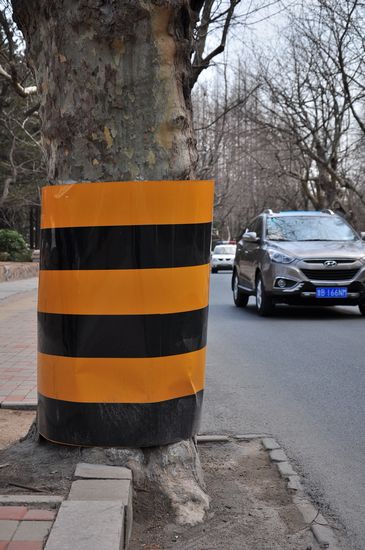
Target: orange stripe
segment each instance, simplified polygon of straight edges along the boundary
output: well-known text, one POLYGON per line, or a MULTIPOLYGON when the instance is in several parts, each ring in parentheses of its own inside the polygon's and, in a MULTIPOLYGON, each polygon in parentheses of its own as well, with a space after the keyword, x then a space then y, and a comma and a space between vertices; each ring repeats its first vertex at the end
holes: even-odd
POLYGON ((206 223, 212 220, 214 186, 214 181, 147 181, 125 182, 107 182, 72 184, 53 186, 48 186, 42 189, 42 211, 41 228, 64 227, 139 225, 164 224, 206 223))
POLYGON ((208 303, 209 278, 210 266, 208 264, 199 266, 176 268, 129 270, 87 270, 83 271, 69 270, 60 271, 40 270, 39 287, 38 310, 47 313, 98 315, 105 315, 174 313, 199 309, 206 307, 208 303))
POLYGON ((205 348, 198 351, 181 355, 152 358, 143 358, 93 359, 55 356, 38 353, 38 390, 41 394, 51 398, 68 401, 91 403, 153 403, 190 395, 196 393, 204 388, 205 361, 205 348))

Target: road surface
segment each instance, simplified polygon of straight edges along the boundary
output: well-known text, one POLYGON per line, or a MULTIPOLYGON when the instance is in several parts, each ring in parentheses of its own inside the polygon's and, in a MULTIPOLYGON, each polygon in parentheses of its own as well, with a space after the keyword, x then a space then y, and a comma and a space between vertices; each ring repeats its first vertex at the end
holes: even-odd
POLYGON ((211 294, 208 339, 207 377, 204 412, 201 433, 270 433, 280 442, 298 471, 303 476, 307 492, 328 518, 332 518, 346 544, 343 550, 365 550, 365 542, 365 319, 355 307, 301 308, 278 307, 274 318, 261 318, 256 314, 253 297, 245 309, 236 308, 233 304, 230 288, 231 274, 222 272, 211 276, 211 294))

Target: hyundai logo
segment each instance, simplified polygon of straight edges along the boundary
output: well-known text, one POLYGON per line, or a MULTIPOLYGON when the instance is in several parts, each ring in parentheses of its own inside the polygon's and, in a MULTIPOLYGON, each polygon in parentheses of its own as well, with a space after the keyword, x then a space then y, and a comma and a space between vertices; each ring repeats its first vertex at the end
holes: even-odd
POLYGON ((333 260, 327 260, 329 261, 325 261, 324 264, 325 267, 333 267, 337 266, 337 261, 333 260))

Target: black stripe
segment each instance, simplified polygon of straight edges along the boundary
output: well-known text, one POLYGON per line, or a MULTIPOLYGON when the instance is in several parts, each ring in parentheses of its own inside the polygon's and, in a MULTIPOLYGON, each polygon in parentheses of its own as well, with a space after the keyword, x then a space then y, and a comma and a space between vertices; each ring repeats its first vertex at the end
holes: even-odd
POLYGON ((165 268, 202 265, 210 262, 211 222, 201 224, 163 225, 61 228, 42 229, 41 252, 41 259, 40 268, 46 270, 88 270, 165 268))
POLYGON ((66 444, 84 446, 131 447, 147 447, 171 444, 192 437, 198 432, 203 398, 203 390, 198 394, 156 403, 139 404, 95 403, 79 403, 52 399, 38 394, 38 426, 40 434, 51 441, 66 444))
POLYGON ((73 357, 103 358, 122 357, 154 357, 174 355, 197 351, 206 346, 207 330, 208 307, 202 309, 172 314, 134 315, 89 315, 55 314, 38 312, 38 350, 44 354, 73 357))

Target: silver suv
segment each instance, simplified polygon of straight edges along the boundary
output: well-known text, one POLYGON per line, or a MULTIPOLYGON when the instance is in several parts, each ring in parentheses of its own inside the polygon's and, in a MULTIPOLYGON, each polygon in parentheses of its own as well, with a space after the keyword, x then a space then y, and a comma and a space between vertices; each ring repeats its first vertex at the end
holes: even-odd
POLYGON ((362 315, 365 315, 365 243, 362 239, 364 234, 359 235, 343 218, 329 210, 318 212, 296 211, 275 213, 270 210, 266 210, 251 222, 239 240, 233 267, 232 286, 234 302, 238 307, 246 307, 250 295, 255 295, 257 312, 264 317, 271 314, 276 303, 303 305, 349 305, 358 306, 362 315))

